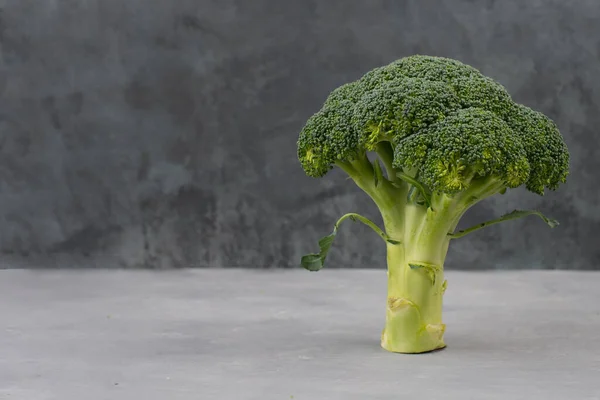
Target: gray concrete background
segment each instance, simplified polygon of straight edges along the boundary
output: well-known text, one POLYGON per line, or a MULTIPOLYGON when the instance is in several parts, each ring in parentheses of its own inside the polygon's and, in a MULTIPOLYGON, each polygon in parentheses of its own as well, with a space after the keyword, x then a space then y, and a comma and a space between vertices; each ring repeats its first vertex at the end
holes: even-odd
POLYGON ((573 271, 527 271, 449 272, 444 313, 447 348, 442 351, 418 355, 389 354, 378 346, 385 318, 386 280, 385 271, 349 270, 328 270, 316 273, 299 270, 260 271, 203 269, 171 271, 0 271, 0 400, 395 400, 399 399, 496 400, 600 400, 600 273, 573 271))
MULTIPOLYGON (((496 226, 452 244, 447 268, 600 268, 600 192, 598 188, 600 105, 600 10, 597 0, 485 0, 375 0, 371 1, 189 0, 153 1, 137 0, 0 0, 0 267, 38 266, 139 267, 236 266, 295 267, 301 254, 315 250, 316 240, 331 229, 332 222, 344 212, 358 211, 375 218, 375 210, 363 194, 336 172, 319 181, 306 177, 296 160, 295 145, 298 131, 333 88, 377 66, 414 53, 453 57, 475 66, 505 85, 517 100, 542 111, 557 121, 572 153, 572 172, 568 184, 542 198, 519 190, 487 202, 469 214, 464 225, 479 222, 517 208, 537 208, 562 221, 561 227, 551 231, 535 218, 496 226)), ((379 239, 361 226, 346 226, 330 257, 330 267, 383 267, 385 254, 379 239)))

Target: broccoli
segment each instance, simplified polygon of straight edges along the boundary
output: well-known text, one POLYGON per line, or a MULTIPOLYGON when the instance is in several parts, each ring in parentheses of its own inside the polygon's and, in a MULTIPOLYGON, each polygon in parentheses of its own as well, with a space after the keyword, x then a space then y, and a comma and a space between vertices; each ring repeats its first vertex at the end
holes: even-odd
POLYGON ((442 298, 447 286, 443 267, 450 241, 495 223, 531 215, 540 216, 551 228, 559 224, 537 211, 516 210, 501 217, 461 231, 456 231, 457 223, 470 207, 491 196, 524 185, 527 190, 543 196, 545 189, 553 190, 566 181, 569 167, 568 149, 555 123, 546 116, 512 100, 504 87, 472 67, 448 58, 414 55, 370 71, 356 81, 343 85, 332 92, 318 112, 309 118, 298 137, 298 159, 309 177, 321 178, 334 167, 341 168, 374 202, 382 215, 384 230, 360 214, 350 213, 341 217, 334 226, 333 233, 319 240, 320 253, 304 255, 301 265, 312 272, 322 268, 340 223, 347 219, 363 222, 370 227, 386 242, 388 289, 385 327, 381 337, 381 346, 388 351, 403 353, 421 353, 445 347, 444 338, 445 326, 442 322, 442 298))

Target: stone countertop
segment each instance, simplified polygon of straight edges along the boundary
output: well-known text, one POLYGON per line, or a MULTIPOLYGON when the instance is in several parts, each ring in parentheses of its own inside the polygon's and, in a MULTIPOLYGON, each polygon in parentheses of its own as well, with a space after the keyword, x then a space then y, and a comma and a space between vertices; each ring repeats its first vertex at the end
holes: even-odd
POLYGON ((384 270, 325 270, 314 274, 301 270, 214 270, 136 271, 114 270, 0 271, 0 399, 31 400, 279 400, 472 399, 525 400, 540 399, 600 399, 600 273, 555 271, 501 272, 447 272, 448 288, 445 298, 446 349, 424 355, 389 354, 378 346, 384 320, 386 277, 384 270))

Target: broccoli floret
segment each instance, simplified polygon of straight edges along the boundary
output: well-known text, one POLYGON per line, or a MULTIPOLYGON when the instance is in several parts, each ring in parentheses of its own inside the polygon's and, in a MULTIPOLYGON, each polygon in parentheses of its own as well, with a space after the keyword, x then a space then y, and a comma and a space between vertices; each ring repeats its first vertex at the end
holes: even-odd
POLYGON ((417 55, 404 58, 368 72, 360 79, 342 86, 332 92, 321 109, 308 120, 298 139, 298 157, 306 173, 313 177, 322 177, 335 166, 345 171, 359 187, 371 197, 382 214, 385 229, 379 228, 371 221, 355 213, 346 214, 335 224, 334 231, 319 242, 320 252, 302 257, 302 265, 313 272, 322 268, 340 223, 347 218, 367 224, 385 240, 388 254, 388 304, 381 344, 385 349, 396 352, 420 353, 443 347, 442 298, 446 285, 443 275, 443 266, 450 241, 495 223, 531 215, 540 216, 551 228, 559 224, 537 211, 514 211, 498 218, 461 231, 455 231, 458 221, 469 208, 488 197, 521 186, 541 196, 546 189, 553 190, 566 181, 569 170, 569 152, 556 124, 546 116, 514 102, 503 86, 473 68, 458 61, 446 58, 417 55))
POLYGON ((565 143, 555 123, 546 116, 521 104, 513 104, 506 118, 507 122, 515 134, 520 137, 532 168, 525 186, 528 190, 540 195, 544 195, 544 187, 555 191, 561 183, 565 183, 568 175, 569 159, 569 153, 565 143))
POLYGON ((352 121, 356 132, 361 133, 360 138, 362 146, 370 150, 374 149, 377 143, 383 141, 396 142, 421 130, 431 124, 444 118, 450 112, 458 108, 459 100, 453 90, 443 83, 417 78, 407 78, 397 81, 387 81, 363 94, 359 101, 355 103, 352 121))
POLYGON ((455 194, 466 189, 473 179, 484 179, 500 181, 504 186, 512 188, 520 186, 528 179, 530 167, 522 141, 501 118, 492 112, 477 108, 467 108, 458 110, 441 120, 422 129, 420 133, 402 141, 395 148, 394 166, 403 169, 417 169, 421 181, 435 193, 455 194))

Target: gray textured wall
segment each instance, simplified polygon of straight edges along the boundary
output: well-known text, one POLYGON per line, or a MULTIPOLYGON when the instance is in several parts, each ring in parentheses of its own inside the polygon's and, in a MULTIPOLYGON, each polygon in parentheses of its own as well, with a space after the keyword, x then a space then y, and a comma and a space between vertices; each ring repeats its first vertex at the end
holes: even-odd
MULTIPOLYGON (((568 184, 542 198, 521 190, 490 200, 468 214, 464 226, 497 216, 514 208, 538 208, 561 220, 562 225, 552 231, 535 218, 495 226, 452 244, 447 268, 600 268, 600 189, 598 184, 600 107, 600 6, 597 0, 485 0, 331 0, 169 0, 0 0, 0 266, 80 266, 135 267, 231 266, 296 266, 301 253, 315 250, 316 240, 331 229, 332 222, 343 212, 358 211, 375 218, 375 209, 363 194, 338 172, 319 180, 306 177, 297 162, 295 144, 298 131, 333 88, 377 66, 414 53, 445 56, 460 59, 503 83, 517 100, 550 115, 559 125, 572 152, 572 172, 568 184)), ((384 267, 384 246, 363 226, 348 224, 342 231, 329 260, 330 267, 384 267)))

